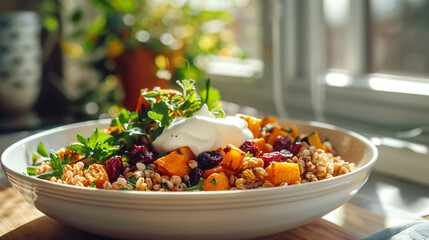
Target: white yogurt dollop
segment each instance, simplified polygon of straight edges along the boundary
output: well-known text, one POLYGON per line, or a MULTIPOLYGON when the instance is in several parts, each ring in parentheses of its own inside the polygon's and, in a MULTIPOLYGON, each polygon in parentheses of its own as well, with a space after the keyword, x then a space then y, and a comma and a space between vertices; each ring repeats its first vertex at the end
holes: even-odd
POLYGON ((168 128, 164 129, 162 133, 152 144, 155 150, 160 153, 163 152, 169 152, 178 149, 178 148, 188 146, 196 156, 205 151, 213 151, 225 147, 229 144, 236 146, 240 146, 247 140, 253 138, 253 134, 248 128, 246 121, 238 117, 232 116, 228 116, 225 118, 215 118, 210 112, 205 104, 204 104, 201 109, 194 113, 194 117, 184 118, 180 117, 175 119, 168 128))

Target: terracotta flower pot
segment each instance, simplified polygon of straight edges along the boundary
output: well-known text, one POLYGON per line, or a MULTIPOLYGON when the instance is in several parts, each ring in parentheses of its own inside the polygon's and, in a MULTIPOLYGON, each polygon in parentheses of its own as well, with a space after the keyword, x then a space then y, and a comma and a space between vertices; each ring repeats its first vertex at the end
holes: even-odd
MULTIPOLYGON (((116 70, 118 77, 121 81, 125 96, 123 103, 124 107, 132 111, 135 108, 141 89, 146 88, 151 89, 157 86, 164 88, 168 88, 171 81, 157 77, 157 72, 159 69, 155 63, 155 58, 160 54, 150 49, 140 48, 125 50, 119 57, 115 58, 116 70)), ((163 54, 169 60, 166 68, 172 75, 174 71, 173 59, 177 53, 172 53, 168 54, 163 54)))

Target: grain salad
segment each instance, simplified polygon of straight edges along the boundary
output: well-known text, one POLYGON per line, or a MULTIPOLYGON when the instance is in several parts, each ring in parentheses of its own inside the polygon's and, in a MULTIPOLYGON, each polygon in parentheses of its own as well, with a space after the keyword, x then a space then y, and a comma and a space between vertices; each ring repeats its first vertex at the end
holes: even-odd
POLYGON ((37 152, 33 154, 33 164, 26 169, 28 175, 58 183, 84 187, 111 190, 160 191, 206 191, 239 190, 274 187, 286 187, 290 185, 307 183, 332 178, 356 170, 354 163, 349 163, 338 155, 328 139, 322 141, 317 131, 301 134, 294 125, 280 125, 276 118, 269 116, 261 118, 246 115, 226 116, 208 80, 205 92, 198 96, 193 79, 176 82, 183 90, 164 89, 142 90, 135 112, 122 109, 118 116, 112 119, 110 127, 103 129, 96 129, 88 138, 78 134, 76 141, 56 151, 48 152, 42 142, 38 144, 37 152))

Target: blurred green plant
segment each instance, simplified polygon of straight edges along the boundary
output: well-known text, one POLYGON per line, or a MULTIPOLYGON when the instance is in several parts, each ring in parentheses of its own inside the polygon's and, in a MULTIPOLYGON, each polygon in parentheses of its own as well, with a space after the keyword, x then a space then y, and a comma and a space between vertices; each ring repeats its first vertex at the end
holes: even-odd
MULTIPOLYGON (((174 52, 178 53, 172 62, 167 63, 174 65, 174 70, 159 76, 169 80, 186 79, 202 79, 206 55, 213 54, 227 57, 232 56, 242 58, 246 57, 243 51, 239 49, 235 41, 235 34, 231 27, 235 19, 233 11, 236 7, 234 1, 202 0, 198 1, 192 0, 90 0, 78 2, 69 15, 62 14, 62 25, 71 23, 75 30, 70 35, 61 37, 61 44, 63 52, 72 57, 81 57, 85 52, 98 57, 92 57, 84 64, 95 69, 101 73, 100 85, 104 84, 108 78, 116 74, 114 61, 128 50, 138 48, 146 48, 157 52, 161 57, 154 58, 155 64, 160 69, 166 69, 165 62, 166 57, 162 58, 163 54, 174 52)), ((66 1, 46 0, 42 3, 43 21, 45 28, 49 31, 57 31, 60 27, 59 15, 66 1)), ((100 104, 100 87, 91 93, 91 100, 100 104)), ((108 101, 117 102, 117 98, 109 98, 108 101)))

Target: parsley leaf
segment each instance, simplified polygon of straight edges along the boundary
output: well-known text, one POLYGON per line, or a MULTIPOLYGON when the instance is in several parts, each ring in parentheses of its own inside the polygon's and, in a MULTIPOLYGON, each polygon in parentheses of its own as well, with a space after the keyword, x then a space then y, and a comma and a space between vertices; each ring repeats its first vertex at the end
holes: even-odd
POLYGON ((201 188, 205 181, 205 179, 201 179, 198 184, 185 189, 183 190, 186 191, 192 191, 201 189, 201 188))
POLYGON ((217 185, 217 181, 214 179, 213 179, 208 183, 215 185, 217 185))
POLYGON ((28 166, 27 169, 27 174, 30 176, 36 176, 37 174, 37 167, 35 166, 28 166))
POLYGON ((113 136, 103 132, 96 128, 92 135, 88 139, 77 133, 77 138, 80 143, 79 143, 66 147, 74 152, 79 152, 85 157, 90 159, 103 160, 107 158, 116 153, 117 150, 119 150, 119 146, 113 144, 114 140, 113 136))
POLYGON ((50 155, 51 161, 50 159, 51 166, 54 171, 61 171, 61 172, 63 171, 63 167, 62 163, 61 158, 56 155, 55 153, 51 153, 50 155))
POLYGON ((41 142, 40 141, 37 147, 37 151, 40 155, 44 157, 48 157, 49 156, 45 147, 43 143, 41 142))
POLYGON ((138 179, 134 177, 128 179, 128 183, 130 184, 134 187, 136 187, 136 184, 138 179))

